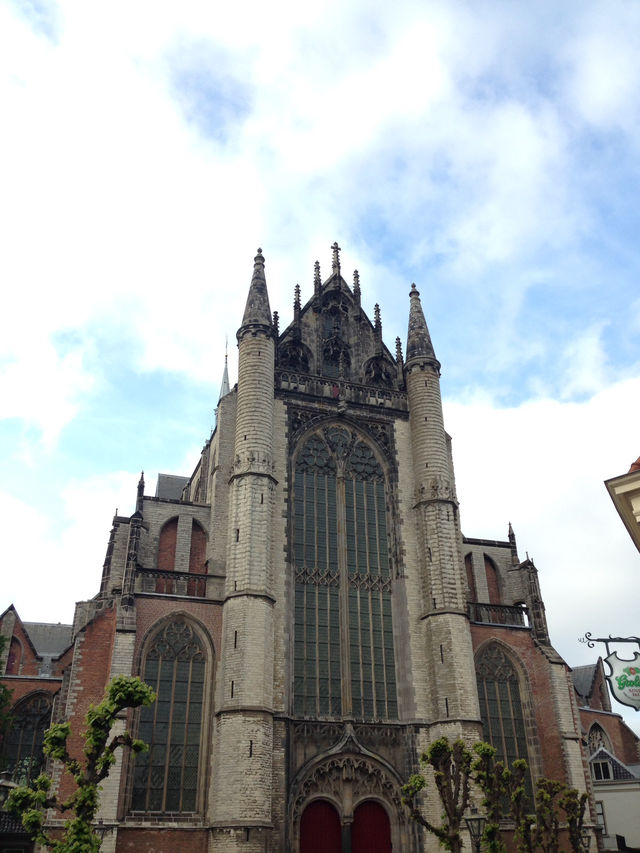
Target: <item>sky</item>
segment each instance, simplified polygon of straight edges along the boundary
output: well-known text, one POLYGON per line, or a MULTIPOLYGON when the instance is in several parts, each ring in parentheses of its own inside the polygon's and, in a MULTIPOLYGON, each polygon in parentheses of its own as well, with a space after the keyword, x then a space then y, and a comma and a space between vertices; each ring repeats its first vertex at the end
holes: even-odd
MULTIPOLYGON (((463 531, 470 537, 504 539, 511 521, 522 557, 528 554, 538 567, 552 641, 570 665, 587 664, 605 651, 577 642, 587 630, 597 637, 640 635, 637 602, 640 559, 602 483, 626 471, 640 454, 639 411, 640 253, 640 3, 610 0, 548 2, 319 0, 315 2, 88 2, 81 0, 0 0, 0 276, 3 304, 0 339, 1 609, 13 602, 25 621, 72 621, 74 602, 96 595, 113 512, 132 513, 141 468, 151 495, 159 472, 189 475, 212 428, 228 339, 231 383, 237 376, 236 342, 256 249, 263 247, 272 310, 279 310, 281 329, 290 322, 296 282, 305 301, 313 294, 313 263, 318 258, 324 279, 331 271, 331 243, 339 241, 344 278, 358 267, 365 311, 380 303, 384 338, 391 351, 399 335, 405 348, 410 284, 417 283, 442 373, 445 425, 452 436, 463 531)), ((613 702, 640 733, 634 713, 613 702)))

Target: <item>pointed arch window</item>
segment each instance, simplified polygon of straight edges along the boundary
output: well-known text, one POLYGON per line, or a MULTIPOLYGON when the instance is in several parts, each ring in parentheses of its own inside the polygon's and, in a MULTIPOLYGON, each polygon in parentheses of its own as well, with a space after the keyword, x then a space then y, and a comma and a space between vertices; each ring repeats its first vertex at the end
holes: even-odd
POLYGON ((521 758, 529 761, 525 723, 518 676, 515 667, 500 647, 491 645, 480 654, 476 662, 477 683, 484 740, 494 746, 497 752, 497 757, 510 766, 514 760, 521 758))
POLYGON ((334 717, 347 714, 362 719, 397 718, 396 682, 392 622, 392 589, 386 516, 384 473, 370 445, 341 427, 331 427, 308 437, 297 452, 294 469, 293 530, 293 556, 295 571, 294 709, 296 715, 334 717))
POLYGON ((52 697, 49 693, 37 693, 29 696, 18 702, 12 711, 13 721, 4 739, 3 749, 4 769, 11 771, 11 779, 19 784, 27 784, 38 776, 44 764, 43 745, 44 733, 51 723, 52 697))
POLYGON ((198 774, 201 761, 201 746, 203 742, 203 709, 207 662, 206 645, 192 626, 183 618, 175 618, 154 636, 147 648, 142 667, 142 678, 156 691, 157 699, 151 706, 141 709, 137 735, 149 745, 149 751, 136 756, 133 780, 132 811, 145 812, 193 812, 197 810, 198 774))
POLYGON ((592 755, 597 752, 601 748, 603 748, 610 752, 611 750, 611 743, 605 731, 598 723, 594 723, 591 727, 588 734, 588 742, 589 754, 592 755))

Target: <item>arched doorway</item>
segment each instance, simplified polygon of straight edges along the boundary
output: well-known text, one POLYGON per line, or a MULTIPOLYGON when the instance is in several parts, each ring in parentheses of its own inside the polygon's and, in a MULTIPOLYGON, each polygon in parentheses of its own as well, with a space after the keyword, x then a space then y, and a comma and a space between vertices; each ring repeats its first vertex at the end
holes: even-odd
POLYGON ((300 831, 300 853, 341 853, 342 848, 340 819, 335 807, 329 802, 325 800, 315 800, 305 808, 301 818, 300 831))
POLYGON ((372 800, 366 800, 355 809, 351 835, 351 853, 391 853, 392 848, 391 841, 391 830, 389 818, 386 811, 380 803, 372 800))

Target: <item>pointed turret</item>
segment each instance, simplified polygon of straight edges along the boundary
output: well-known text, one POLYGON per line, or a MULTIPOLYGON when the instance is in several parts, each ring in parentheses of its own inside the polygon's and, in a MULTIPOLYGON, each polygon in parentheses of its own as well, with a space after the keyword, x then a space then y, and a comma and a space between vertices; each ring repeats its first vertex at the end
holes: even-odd
MULTIPOLYGON (((264 260, 260 248, 254 260, 254 269, 242 324, 238 332, 238 371, 233 459, 228 496, 226 574, 222 612, 222 644, 216 678, 218 692, 215 754, 217 758, 212 785, 213 823, 224 835, 228 801, 235 802, 234 819, 254 840, 252 845, 242 847, 247 853, 258 849, 277 849, 263 842, 273 823, 271 787, 273 777, 272 758, 274 691, 274 581, 272 536, 276 528, 274 510, 277 482, 274 476, 274 355, 276 331, 271 315, 264 271, 264 260), (252 795, 246 797, 247 779, 251 779, 252 795)), ((213 848, 234 851, 241 847, 226 840, 213 843, 213 848)))
POLYGON ((240 332, 249 327, 262 326, 271 329, 272 325, 271 313, 264 269, 264 258, 259 247, 254 260, 254 268, 240 332))
POLYGON ((440 388, 440 364, 436 358, 421 305, 419 293, 414 283, 411 289, 405 375, 409 408, 415 490, 413 511, 420 552, 419 572, 422 592, 422 616, 426 648, 431 656, 430 664, 435 675, 433 684, 418 698, 419 714, 439 721, 439 735, 465 731, 470 738, 480 735, 478 699, 464 686, 474 681, 472 640, 466 610, 467 588, 458 518, 458 507, 448 442, 444 427, 440 388), (452 661, 456 662, 455 676, 449 676, 452 661))
POLYGON ((414 282, 411 287, 410 296, 410 304, 406 359, 407 367, 415 360, 428 360, 436 365, 439 371, 440 365, 436 358, 420 300, 420 294, 414 282))

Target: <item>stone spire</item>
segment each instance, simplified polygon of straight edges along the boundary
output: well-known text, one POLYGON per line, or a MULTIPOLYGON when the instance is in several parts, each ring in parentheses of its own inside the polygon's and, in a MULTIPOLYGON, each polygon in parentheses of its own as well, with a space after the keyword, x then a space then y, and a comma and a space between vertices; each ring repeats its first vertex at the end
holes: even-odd
POLYGON ((314 295, 317 296, 320 294, 322 282, 321 281, 320 265, 317 259, 314 264, 314 295))
POLYGON ((223 373, 220 388, 220 392, 218 402, 225 396, 230 392, 230 388, 228 372, 228 355, 225 350, 225 357, 223 373))
POLYGON ((264 258, 259 247, 254 260, 254 268, 241 328, 256 325, 265 326, 271 328, 272 321, 264 269, 264 258))
POLYGON ((517 566, 519 562, 516 539, 514 531, 511 522, 509 522, 508 527, 508 541, 509 541, 512 560, 512 565, 517 566))
POLYGON ((409 365, 413 360, 426 359, 437 364, 439 370, 440 365, 436 358, 421 304, 419 292, 414 284, 412 284, 410 294, 410 304, 406 359, 406 364, 409 365))

